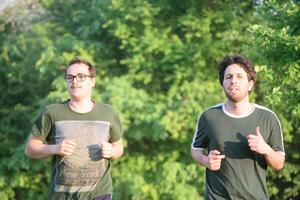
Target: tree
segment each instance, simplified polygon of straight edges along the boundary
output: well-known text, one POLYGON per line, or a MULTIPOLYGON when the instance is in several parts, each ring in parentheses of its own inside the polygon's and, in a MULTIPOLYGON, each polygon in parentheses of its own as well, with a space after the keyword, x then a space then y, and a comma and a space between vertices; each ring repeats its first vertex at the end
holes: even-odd
POLYGON ((1 123, 0 136, 7 139, 11 134, 14 138, 6 141, 2 154, 1 165, 0 194, 8 199, 31 198, 44 199, 47 194, 49 178, 49 163, 44 161, 32 161, 23 156, 23 145, 29 131, 37 109, 49 103, 65 100, 67 94, 64 81, 62 77, 64 67, 69 59, 75 56, 83 57, 96 64, 98 73, 95 100, 110 103, 121 113, 125 128, 125 155, 120 161, 114 162, 114 199, 198 199, 203 196, 204 168, 200 168, 192 161, 189 151, 198 114, 204 109, 223 100, 222 92, 217 79, 216 63, 226 54, 239 52, 242 48, 241 44, 250 43, 246 30, 252 20, 253 3, 238 3, 230 1, 173 1, 168 0, 158 1, 127 0, 115 1, 87 1, 69 0, 65 1, 43 0, 41 4, 44 10, 43 21, 33 24, 29 29, 17 34, 13 32, 5 32, 0 49, 1 62, 3 77, 1 92, 6 98, 1 99, 1 123), (17 151, 13 148, 17 143, 20 147, 17 151))
POLYGON ((250 29, 255 42, 250 46, 253 56, 257 58, 257 61, 260 65, 260 77, 261 79, 259 89, 261 95, 266 94, 265 96, 260 96, 261 100, 276 110, 283 123, 283 128, 286 153, 287 151, 285 168, 280 173, 270 172, 272 179, 270 186, 272 194, 274 199, 300 199, 300 161, 298 144, 300 140, 300 82, 300 27, 299 23, 300 19, 300 4, 295 1, 286 1, 283 3, 279 3, 280 1, 273 0, 263 1, 263 3, 257 9, 257 16, 262 19, 260 23, 252 25, 250 29))

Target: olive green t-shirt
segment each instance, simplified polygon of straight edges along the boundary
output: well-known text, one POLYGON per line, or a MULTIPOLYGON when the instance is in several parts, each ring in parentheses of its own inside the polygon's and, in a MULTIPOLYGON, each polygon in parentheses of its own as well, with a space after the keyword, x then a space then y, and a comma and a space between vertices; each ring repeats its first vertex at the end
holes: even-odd
POLYGON ((60 142, 64 139, 71 139, 75 141, 77 145, 72 155, 63 157, 58 155, 53 156, 52 165, 52 169, 51 184, 49 194, 49 199, 92 199, 98 196, 112 193, 111 166, 110 160, 101 157, 101 142, 105 141, 112 143, 121 139, 123 130, 119 118, 111 106, 103 104, 96 104, 92 111, 85 113, 78 113, 69 108, 68 101, 57 104, 53 104, 46 107, 45 111, 40 114, 34 123, 31 134, 40 137, 48 144, 56 144, 60 142))
POLYGON ((219 104, 204 111, 200 116, 198 120, 196 130, 192 144, 192 149, 207 149, 208 151, 216 149, 226 156, 222 161, 220 170, 214 171, 207 169, 206 170, 205 199, 228 200, 239 200, 243 199, 248 200, 264 200, 269 199, 267 190, 266 179, 266 174, 267 164, 264 156, 251 150, 248 145, 247 136, 250 134, 256 134, 256 127, 260 127, 260 132, 266 143, 272 147, 276 151, 280 151, 284 154, 283 138, 280 123, 276 115, 271 111, 261 106, 255 104, 251 112, 246 115, 238 116, 234 116, 228 113, 224 108, 224 104, 219 104))

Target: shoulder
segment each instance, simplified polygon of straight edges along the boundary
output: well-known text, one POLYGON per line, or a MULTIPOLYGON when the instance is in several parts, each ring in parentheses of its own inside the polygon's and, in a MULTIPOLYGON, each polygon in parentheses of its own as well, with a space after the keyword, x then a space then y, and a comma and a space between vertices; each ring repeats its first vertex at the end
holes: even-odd
POLYGON ((52 110, 59 109, 63 107, 65 107, 65 106, 67 102, 65 100, 64 102, 52 104, 50 104, 47 106, 46 107, 47 110, 52 110))
POLYGON ((254 104, 256 109, 259 114, 259 115, 263 115, 263 116, 271 118, 278 119, 277 115, 270 109, 266 107, 256 104, 254 104))
POLYGON ((63 101, 65 102, 56 103, 47 105, 47 106, 40 108, 38 112, 39 114, 39 116, 47 116, 53 118, 55 118, 55 116, 59 116, 64 114, 68 112, 68 108, 67 101, 63 101))
POLYGON ((111 113, 115 113, 115 110, 112 105, 101 103, 96 103, 96 109, 103 112, 103 111, 111 113))
POLYGON ((200 116, 204 115, 202 116, 207 116, 214 115, 214 114, 222 112, 223 103, 219 103, 221 104, 217 104, 208 108, 203 111, 200 115, 200 116))
POLYGON ((37 114, 35 120, 36 122, 41 121, 52 121, 55 115, 60 112, 64 112, 63 108, 64 104, 64 102, 60 103, 50 104, 49 105, 42 107, 37 111, 37 114))
POLYGON ((110 110, 114 110, 113 106, 108 104, 100 103, 96 103, 96 107, 102 109, 110 110))
POLYGON ((58 103, 50 104, 47 106, 46 105, 45 112, 53 113, 58 112, 64 112, 65 108, 66 110, 67 105, 67 101, 62 102, 58 103))
POLYGON ((221 104, 217 104, 213 106, 209 107, 206 109, 201 113, 200 114, 198 120, 199 121, 215 119, 217 117, 224 116, 222 115, 223 111, 222 109, 223 103, 219 103, 221 104))
POLYGON ((259 118, 265 121, 267 121, 273 124, 273 125, 276 124, 280 126, 281 126, 280 120, 279 119, 275 112, 274 112, 271 110, 263 106, 255 104, 256 113, 255 111, 255 113, 257 118, 259 118))

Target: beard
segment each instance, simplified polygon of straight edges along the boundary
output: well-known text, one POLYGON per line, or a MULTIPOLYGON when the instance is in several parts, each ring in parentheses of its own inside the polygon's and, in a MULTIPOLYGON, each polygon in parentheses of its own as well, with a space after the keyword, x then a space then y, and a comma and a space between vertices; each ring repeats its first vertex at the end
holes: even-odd
POLYGON ((241 102, 244 99, 248 96, 248 91, 244 92, 239 89, 235 90, 236 89, 224 89, 224 92, 227 98, 231 101, 235 103, 241 102))

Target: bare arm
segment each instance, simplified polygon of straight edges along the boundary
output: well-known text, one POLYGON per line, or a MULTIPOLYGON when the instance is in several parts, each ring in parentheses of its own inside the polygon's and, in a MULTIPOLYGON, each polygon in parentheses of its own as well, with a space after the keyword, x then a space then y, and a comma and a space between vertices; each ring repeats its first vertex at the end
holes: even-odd
POLYGON ((57 144, 50 145, 48 144, 44 144, 44 141, 39 137, 32 135, 31 135, 26 145, 25 150, 25 155, 30 158, 43 158, 55 155, 59 155, 63 156, 72 154, 76 146, 76 144, 74 141, 65 139, 61 143, 57 144))
POLYGON ((102 144, 102 152, 101 150, 102 157, 114 160, 120 158, 123 154, 124 149, 123 144, 121 139, 113 143, 104 142, 100 143, 102 144))
POLYGON ((199 164, 205 167, 208 167, 208 157, 204 154, 204 150, 202 149, 192 149, 191 147, 191 155, 194 160, 199 164))
POLYGON ((248 143, 251 150, 256 152, 260 154, 263 154, 267 162, 268 166, 269 166, 276 170, 279 170, 283 168, 285 157, 283 152, 278 151, 274 151, 264 140, 260 133, 259 128, 258 126, 256 129, 256 135, 251 135, 253 134, 248 135, 248 143))
POLYGON ((281 170, 283 168, 285 157, 283 153, 283 152, 278 151, 274 151, 268 144, 269 149, 264 156, 266 160, 268 165, 274 169, 277 170, 281 170))
POLYGON ((213 171, 218 170, 219 170, 221 166, 221 162, 224 157, 225 159, 225 156, 224 155, 220 155, 220 152, 216 150, 211 150, 208 155, 205 155, 203 150, 201 149, 193 149, 192 147, 191 152, 192 158, 199 164, 213 171))

